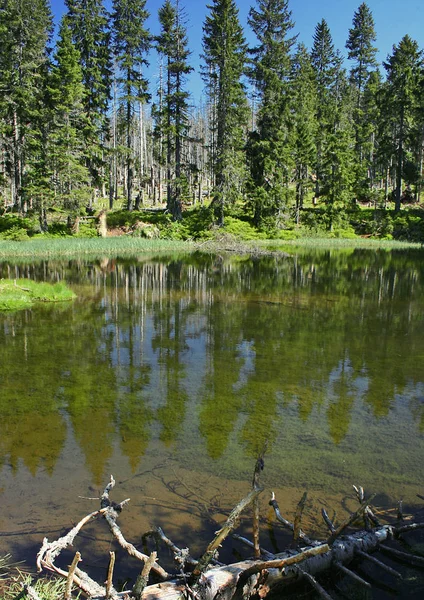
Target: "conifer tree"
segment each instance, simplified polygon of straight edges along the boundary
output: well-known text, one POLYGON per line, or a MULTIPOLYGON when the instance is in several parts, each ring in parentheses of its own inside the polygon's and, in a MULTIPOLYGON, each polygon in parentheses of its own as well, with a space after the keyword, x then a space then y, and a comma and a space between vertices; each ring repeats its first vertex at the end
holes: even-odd
POLYGON ((72 42, 68 21, 64 17, 60 26, 54 61, 49 78, 48 92, 50 103, 50 128, 48 142, 48 161, 51 173, 54 195, 63 205, 65 209, 76 210, 89 199, 89 173, 85 164, 84 147, 84 133, 87 121, 83 105, 85 90, 82 80, 82 70, 80 64, 80 54, 72 42))
POLYGON ((117 79, 121 92, 120 99, 125 107, 126 145, 127 193, 127 209, 132 211, 133 205, 132 193, 133 183, 133 174, 132 122, 136 103, 143 104, 149 97, 147 91, 148 83, 143 74, 143 68, 147 63, 146 56, 150 47, 151 41, 149 32, 145 29, 145 22, 149 14, 145 8, 146 0, 114 0, 112 18, 113 40, 114 55, 119 71, 117 79))
POLYGON ((315 140, 317 127, 316 117, 316 89, 314 72, 309 54, 304 44, 299 44, 294 57, 291 77, 292 99, 292 118, 294 118, 293 136, 293 156, 295 164, 296 198, 296 217, 299 221, 299 212, 303 207, 304 198, 306 193, 312 185, 311 170, 313 169, 316 152, 315 140))
POLYGON ((311 59, 315 74, 317 94, 316 114, 316 118, 318 126, 316 133, 316 179, 315 194, 317 198, 321 195, 323 179, 323 163, 328 141, 328 136, 334 129, 334 106, 337 75, 341 67, 341 60, 335 50, 330 30, 326 21, 323 19, 317 25, 314 34, 311 55, 311 59))
POLYGON ((407 152, 411 150, 413 143, 410 138, 411 129, 416 121, 420 104, 420 98, 423 75, 423 56, 416 41, 412 39, 409 35, 405 35, 397 46, 393 46, 393 51, 384 64, 387 74, 387 93, 386 97, 387 107, 394 133, 393 142, 396 164, 395 209, 400 211, 402 191, 402 177, 407 174, 404 172, 408 157, 407 152))
POLYGON ((187 138, 189 125, 188 112, 188 101, 189 95, 184 86, 185 77, 192 69, 187 61, 190 53, 187 47, 187 37, 178 0, 174 6, 170 0, 166 0, 159 10, 159 21, 161 25, 160 35, 156 39, 158 52, 166 59, 166 91, 164 101, 157 114, 157 125, 162 128, 161 132, 166 138, 167 188, 167 207, 175 220, 180 219, 182 214, 182 195, 187 179, 183 171, 185 166, 182 153, 184 140, 187 138))
POLYGON ((370 74, 377 67, 376 54, 377 50, 373 45, 376 39, 374 20, 370 9, 366 3, 362 3, 354 14, 352 25, 346 45, 348 52, 348 58, 354 62, 350 75, 351 80, 355 87, 357 92, 357 105, 360 105, 361 96, 368 81, 370 74))
POLYGON ((66 15, 72 34, 72 41, 80 52, 83 81, 85 87, 84 108, 88 121, 85 130, 85 150, 87 165, 93 186, 102 187, 105 181, 105 162, 107 127, 107 115, 111 82, 111 64, 110 37, 108 16, 102 0, 65 0, 65 4, 68 10, 66 15))
POLYGON ((241 79, 244 73, 247 50, 242 28, 239 22, 237 5, 234 0, 213 0, 203 28, 203 52, 204 65, 203 74, 206 82, 211 104, 214 108, 210 125, 215 142, 215 152, 213 169, 215 178, 213 203, 219 226, 224 224, 225 205, 233 202, 240 196, 245 178, 245 165, 243 149, 245 141, 244 134, 247 121, 247 105, 245 89, 241 79))
MULTIPOLYGON (((381 95, 382 85, 381 73, 377 70, 371 72, 363 92, 362 105, 363 122, 361 130, 362 140, 361 152, 363 160, 368 169, 366 187, 364 191, 376 199, 378 194, 375 189, 379 173, 381 176, 381 164, 378 163, 379 142, 378 131, 379 123, 381 119, 379 101, 381 95)), ((356 175, 355 186, 356 197, 361 193, 360 182, 356 175)), ((356 163, 358 163, 356 151, 356 163)))
POLYGON ((324 18, 316 27, 311 57, 316 79, 317 93, 316 180, 316 197, 323 196, 326 202, 330 229, 333 229, 335 210, 345 206, 351 200, 353 181, 353 168, 354 132, 351 119, 352 107, 352 95, 343 69, 340 54, 335 50, 329 28, 324 18))
POLYGON ((25 187, 28 182, 29 157, 31 150, 40 153, 42 117, 42 112, 45 76, 48 62, 47 46, 52 32, 52 19, 48 0, 4 0, 0 14, 0 111, 2 118, 2 133, 5 161, 5 170, 11 180, 11 198, 15 208, 25 212, 30 199, 25 192, 25 187))
POLYGON ((354 124, 355 128, 356 152, 355 170, 356 174, 356 186, 357 195, 362 196, 367 193, 371 180, 371 166, 367 149, 371 141, 372 131, 372 123, 368 121, 367 114, 364 110, 364 92, 371 74, 377 68, 376 55, 377 49, 372 45, 376 38, 373 16, 367 4, 362 3, 354 14, 352 27, 349 31, 349 35, 346 45, 348 52, 348 58, 354 63, 350 72, 350 80, 355 90, 354 124))
POLYGON ((251 195, 254 202, 254 221, 258 226, 264 218, 277 215, 284 204, 284 198, 287 194, 290 168, 291 164, 289 143, 290 103, 289 79, 291 70, 291 59, 290 52, 297 37, 289 35, 294 25, 288 5, 288 0, 257 0, 257 8, 251 8, 249 15, 249 23, 258 40, 258 45, 249 51, 253 56, 251 76, 259 96, 260 103, 257 118, 257 130, 251 136, 249 147, 251 171, 251 177, 254 187, 251 195))

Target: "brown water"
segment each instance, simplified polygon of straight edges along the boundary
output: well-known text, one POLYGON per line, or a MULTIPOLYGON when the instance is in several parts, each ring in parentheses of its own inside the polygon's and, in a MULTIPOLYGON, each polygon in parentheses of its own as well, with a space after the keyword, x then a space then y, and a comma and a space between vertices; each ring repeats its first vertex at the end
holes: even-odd
MULTIPOLYGON (((159 524, 174 541, 198 554, 204 549, 220 521, 249 489, 256 455, 266 446, 262 512, 264 520, 263 545, 273 550, 286 539, 272 524, 268 504, 271 489, 275 491, 283 513, 290 518, 304 490, 309 494, 305 530, 324 534, 319 515, 323 506, 339 520, 356 507, 351 485, 364 485, 367 494, 378 492, 376 504, 387 509, 402 498, 406 506, 417 505, 416 493, 424 494, 424 253, 348 251, 290 257, 247 258, 200 255, 113 260, 38 263, 31 265, 0 264, 0 275, 67 281, 79 298, 71 304, 38 306, 29 311, 0 315, 0 500, 0 550, 32 561, 44 535, 53 539, 98 505, 97 498, 112 472, 118 482, 113 499, 132 498, 120 519, 128 539, 139 542, 143 532, 159 524)), ((91 568, 105 569, 111 540, 103 522, 90 527, 81 543, 91 568)), ((422 580, 414 572, 397 594, 408 599, 422 590, 422 580)), ((242 547, 229 544, 222 552, 227 560, 242 547)), ((123 579, 133 568, 121 565, 123 579)), ((241 526, 248 533, 248 521, 241 526)))

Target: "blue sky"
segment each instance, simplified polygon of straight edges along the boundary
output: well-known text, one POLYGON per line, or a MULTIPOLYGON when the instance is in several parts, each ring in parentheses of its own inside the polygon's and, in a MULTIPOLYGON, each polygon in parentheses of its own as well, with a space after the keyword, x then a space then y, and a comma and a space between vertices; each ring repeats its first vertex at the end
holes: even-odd
MULTIPOLYGON (((424 48, 424 0, 369 0, 367 3, 373 14, 377 36, 376 46, 379 50, 378 59, 381 63, 392 50, 393 44, 398 44, 404 35, 408 34, 419 43, 420 48, 424 48)), ((324 17, 328 22, 336 48, 344 54, 346 41, 354 13, 363 0, 291 0, 289 4, 295 24, 294 33, 300 34, 298 40, 303 42, 310 48, 316 24, 324 17)), ((197 70, 201 49, 202 25, 208 10, 206 6, 210 0, 180 0, 181 5, 185 7, 190 48, 192 52, 191 63, 197 70)), ((255 43, 247 25, 247 17, 250 7, 255 4, 255 0, 237 0, 241 20, 248 42, 255 43)), ((153 34, 158 33, 157 12, 164 0, 147 0, 146 7, 151 15, 147 24, 153 34)), ((190 76, 190 87, 195 100, 199 98, 202 88, 202 83, 197 72, 190 76)), ((52 11, 57 22, 65 9, 63 0, 51 0, 52 11)), ((156 54, 153 52, 150 58, 149 78, 154 81, 157 74, 156 54)), ((111 0, 105 0, 106 9, 111 7, 111 0)))

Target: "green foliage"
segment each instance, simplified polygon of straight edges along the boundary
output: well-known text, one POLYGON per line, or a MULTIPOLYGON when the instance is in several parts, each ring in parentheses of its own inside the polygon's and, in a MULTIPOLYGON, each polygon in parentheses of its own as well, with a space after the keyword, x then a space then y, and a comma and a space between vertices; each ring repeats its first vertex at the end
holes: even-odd
POLYGON ((159 10, 159 21, 161 25, 161 32, 156 38, 158 53, 165 59, 166 81, 164 89, 159 88, 159 103, 154 112, 155 116, 155 137, 159 141, 158 156, 161 164, 166 165, 167 189, 167 207, 175 221, 182 218, 182 204, 189 165, 183 155, 183 145, 187 140, 189 128, 189 94, 184 85, 186 77, 193 69, 188 63, 190 53, 187 47, 188 43, 186 30, 184 26, 182 12, 178 3, 175 7, 170 0, 166 0, 159 10), (160 149, 161 139, 165 140, 166 151, 160 149))
POLYGON ((245 65, 247 48, 242 28, 239 21, 237 5, 234 0, 213 0, 204 25, 203 45, 205 66, 203 71, 211 104, 213 108, 210 122, 211 138, 216 140, 212 149, 212 169, 215 176, 214 207, 219 226, 224 224, 225 206, 235 201, 240 195, 245 179, 245 165, 243 152, 244 142, 244 130, 247 123, 248 109, 245 91, 242 81, 245 65))
POLYGON ((84 142, 84 131, 88 122, 88 118, 84 111, 83 103, 85 96, 85 90, 82 80, 82 70, 80 64, 80 53, 72 42, 68 19, 62 19, 55 57, 55 63, 50 73, 48 91, 50 102, 50 114, 51 122, 48 140, 49 148, 48 163, 52 176, 54 196, 59 197, 63 207, 68 210, 77 210, 88 201, 91 191, 88 186, 89 182, 89 172, 85 163, 84 142))
POLYGON ((11 214, 6 214, 0 217, 0 233, 4 233, 13 228, 16 229, 24 229, 29 233, 33 233, 35 222, 29 218, 25 218, 13 213, 11 214))
POLYGON ((420 243, 424 243, 424 213, 419 210, 414 210, 398 212, 393 210, 373 209, 362 209, 358 212, 350 214, 351 223, 358 235, 367 236, 383 239, 405 241, 420 243))
POLYGON ((348 50, 348 58, 354 62, 351 72, 351 80, 357 89, 358 95, 358 107, 360 107, 361 101, 361 94, 367 83, 370 73, 377 65, 376 56, 377 50, 373 45, 376 39, 375 27, 371 9, 363 2, 355 13, 353 18, 352 27, 349 31, 349 37, 346 43, 346 47, 348 50))
POLYGON ((95 228, 94 224, 88 223, 80 223, 78 233, 74 233, 73 237, 78 238, 96 238, 98 237, 98 233, 96 228, 95 228))
POLYGON ((227 217, 224 228, 224 231, 234 236, 239 239, 247 241, 252 240, 266 239, 267 235, 265 231, 260 232, 257 228, 247 222, 236 219, 232 217, 227 217))
POLYGON ((26 241, 30 239, 28 235, 27 229, 18 226, 18 225, 14 225, 6 231, 0 233, 0 238, 3 239, 13 241, 26 241))
POLYGON ((422 104, 423 69, 423 53, 419 49, 417 42, 411 39, 409 35, 405 35, 397 46, 393 46, 393 51, 384 64, 387 74, 387 81, 385 99, 386 105, 385 110, 388 120, 393 132, 391 141, 392 151, 396 165, 396 187, 395 196, 396 210, 400 210, 402 191, 402 178, 404 174, 404 166, 408 149, 417 152, 416 139, 422 148, 422 136, 411 135, 417 120, 422 126, 423 116, 419 109, 422 104))
POLYGON ((133 180, 133 160, 132 133, 133 117, 136 103, 144 103, 148 98, 148 82, 143 74, 143 67, 147 64, 146 57, 150 47, 150 36, 145 27, 145 22, 149 14, 145 8, 146 0, 114 0, 112 17, 113 33, 113 52, 117 67, 117 79, 119 94, 119 100, 124 108, 126 137, 125 144, 126 167, 127 173, 127 204, 128 210, 132 210, 133 206, 132 194, 133 180))
POLYGON ((44 100, 44 77, 48 61, 47 46, 52 30, 52 18, 48 0, 28 0, 24 2, 13 0, 5 0, 2 4, 0 15, 0 79, 1 83, 0 102, 0 142, 4 154, 2 158, 3 168, 13 183, 13 205, 23 211, 27 205, 28 197, 25 193, 26 178, 36 163, 40 164, 40 156, 42 139, 41 122, 44 100))
POLYGON ((10 563, 8 556, 0 558, 0 568, 5 562, 5 574, 0 583, 0 600, 13 600, 21 595, 25 586, 32 586, 40 600, 62 600, 65 592, 66 581, 62 579, 53 579, 40 577, 33 581, 33 577, 24 571, 19 570, 19 565, 16 566, 10 563))
POLYGON ((101 185, 104 177, 104 158, 106 151, 107 112, 109 107, 109 102, 111 83, 111 49, 108 16, 102 0, 65 0, 67 11, 65 18, 72 33, 72 40, 80 54, 80 64, 85 92, 83 100, 84 111, 88 118, 84 128, 84 151, 89 172, 91 186, 101 185))
POLYGON ((257 9, 251 8, 249 15, 249 23, 258 40, 258 45, 250 50, 253 57, 250 70, 252 80, 257 90, 259 98, 259 107, 257 115, 257 129, 251 134, 248 146, 248 156, 252 184, 249 190, 249 202, 254 212, 254 221, 257 226, 263 226, 263 220, 272 215, 276 216, 280 210, 285 208, 285 199, 284 188, 290 178, 290 174, 293 164, 289 142, 290 126, 292 119, 290 112, 290 89, 289 76, 291 69, 290 51, 297 38, 288 36, 294 26, 287 0, 258 0, 257 9))

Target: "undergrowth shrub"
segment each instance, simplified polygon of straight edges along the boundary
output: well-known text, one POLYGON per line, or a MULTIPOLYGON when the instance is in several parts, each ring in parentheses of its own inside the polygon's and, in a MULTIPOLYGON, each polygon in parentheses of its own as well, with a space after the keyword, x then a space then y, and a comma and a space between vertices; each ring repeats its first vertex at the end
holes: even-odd
MULTIPOLYGON (((8 233, 6 232, 11 231, 17 232, 19 230, 25 230, 28 236, 36 232, 35 225, 35 221, 27 217, 22 217, 16 214, 6 214, 0 217, 0 234, 8 233)), ((2 239, 13 239, 10 237, 6 237, 2 234, 2 239)))
POLYGON ((253 226, 249 223, 245 221, 242 221, 233 217, 226 217, 224 224, 224 231, 240 239, 245 241, 254 240, 267 239, 267 233, 264 231, 259 231, 253 226))

